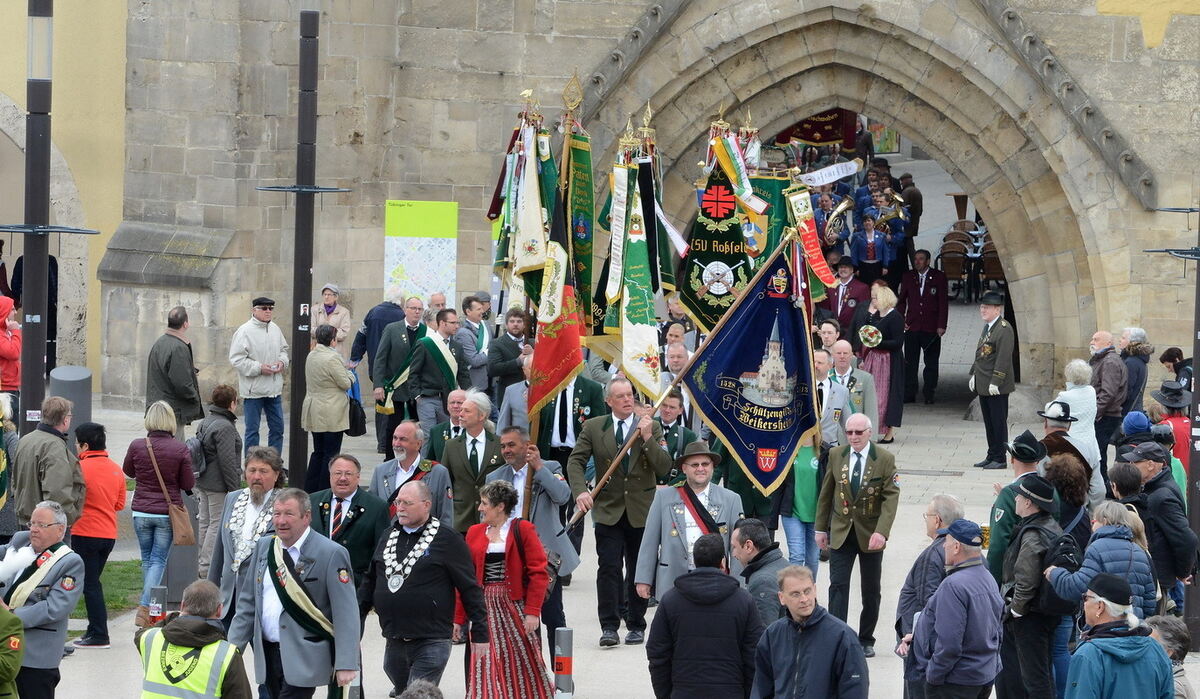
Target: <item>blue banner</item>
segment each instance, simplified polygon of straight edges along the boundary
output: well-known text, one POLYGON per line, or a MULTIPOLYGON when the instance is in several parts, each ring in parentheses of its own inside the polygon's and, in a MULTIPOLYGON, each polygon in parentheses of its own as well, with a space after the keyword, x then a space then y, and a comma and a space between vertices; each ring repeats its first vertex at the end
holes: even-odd
POLYGON ((705 344, 700 348, 683 380, 694 404, 756 487, 768 496, 783 483, 800 447, 812 444, 818 428, 813 390, 810 324, 805 308, 796 306, 792 299, 793 275, 785 245, 767 261, 705 344))

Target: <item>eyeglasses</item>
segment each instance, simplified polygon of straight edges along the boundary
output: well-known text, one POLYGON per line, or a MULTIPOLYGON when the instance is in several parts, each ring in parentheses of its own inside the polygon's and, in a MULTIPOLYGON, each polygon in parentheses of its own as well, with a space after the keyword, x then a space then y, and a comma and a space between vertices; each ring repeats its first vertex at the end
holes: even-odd
POLYGON ((31 522, 30 527, 44 530, 52 527, 59 526, 66 526, 56 522, 47 523, 43 523, 31 522))
POLYGON ((938 517, 938 514, 924 513, 922 516, 927 519, 930 518, 934 518, 938 517))
POLYGON ((855 436, 865 434, 869 432, 869 430, 846 430, 846 434, 855 436))

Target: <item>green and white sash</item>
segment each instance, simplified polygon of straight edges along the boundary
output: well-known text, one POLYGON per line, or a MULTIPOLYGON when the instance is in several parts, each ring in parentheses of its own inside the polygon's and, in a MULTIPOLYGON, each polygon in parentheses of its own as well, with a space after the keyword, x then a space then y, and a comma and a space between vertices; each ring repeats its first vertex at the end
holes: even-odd
MULTIPOLYGON (((413 355, 414 346, 409 348, 407 355, 400 366, 395 376, 388 381, 385 386, 385 390, 389 395, 386 399, 390 405, 390 394, 393 392, 395 387, 404 384, 408 379, 409 369, 413 355)), ((427 331, 427 327, 423 322, 418 327, 416 333, 418 341, 426 336, 427 331)))
POLYGON ((334 641, 334 629, 332 623, 313 602, 305 587, 293 569, 293 563, 290 556, 285 554, 278 536, 274 536, 268 555, 268 571, 277 594, 285 611, 307 631, 330 642, 334 641))
POLYGON ((5 602, 11 610, 24 606, 32 592, 39 586, 56 563, 73 551, 61 542, 46 549, 17 577, 5 598, 5 602))
POLYGON ((450 367, 457 367, 457 360, 451 352, 447 340, 436 340, 432 337, 426 336, 419 341, 425 344, 436 366, 441 370, 448 391, 457 388, 456 371, 450 367))

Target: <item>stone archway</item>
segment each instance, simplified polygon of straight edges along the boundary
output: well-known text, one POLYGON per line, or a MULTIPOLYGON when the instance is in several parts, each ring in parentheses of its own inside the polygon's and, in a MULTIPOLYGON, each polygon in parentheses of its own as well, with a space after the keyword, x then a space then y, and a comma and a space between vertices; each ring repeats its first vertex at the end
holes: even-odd
POLYGON ((758 18, 732 12, 708 1, 693 3, 641 59, 638 69, 600 107, 591 129, 607 152, 595 162, 611 162, 612 136, 648 101, 655 107, 660 151, 675 159, 667 164, 666 208, 682 220, 691 215, 691 184, 697 175, 708 121, 723 105, 729 115, 748 110, 765 135, 779 130, 807 114, 834 107, 852 109, 897 128, 944 167, 980 209, 994 233, 1016 307, 1027 383, 1056 384, 1062 364, 1081 353, 1084 338, 1110 321, 1109 296, 1129 282, 1128 271, 1101 262, 1101 253, 1128 244, 1110 233, 1108 217, 1113 207, 1138 205, 1128 192, 1113 186, 1112 179, 1094 175, 1108 168, 1010 49, 983 11, 968 2, 946 26, 936 25, 938 3, 909 3, 913 12, 895 11, 893 18, 835 8, 807 11, 783 10, 758 18))

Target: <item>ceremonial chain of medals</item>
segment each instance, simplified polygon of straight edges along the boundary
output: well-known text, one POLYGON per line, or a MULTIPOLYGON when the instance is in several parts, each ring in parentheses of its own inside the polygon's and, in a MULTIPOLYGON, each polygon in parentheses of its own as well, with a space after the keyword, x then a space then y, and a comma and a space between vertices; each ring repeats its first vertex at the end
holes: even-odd
POLYGON ((393 528, 389 535, 382 553, 387 579, 387 585, 390 592, 395 593, 401 588, 415 564, 430 546, 440 527, 440 520, 432 517, 417 543, 408 553, 402 561, 397 563, 396 548, 401 528, 393 528))
POLYGON ((275 494, 272 490, 264 500, 264 503, 254 527, 252 540, 243 539, 242 533, 247 506, 250 499, 249 489, 244 489, 235 502, 228 526, 231 531, 235 546, 232 564, 232 570, 236 573, 245 559, 249 557, 254 544, 266 530, 268 524, 271 520, 272 510, 271 504, 275 494))

